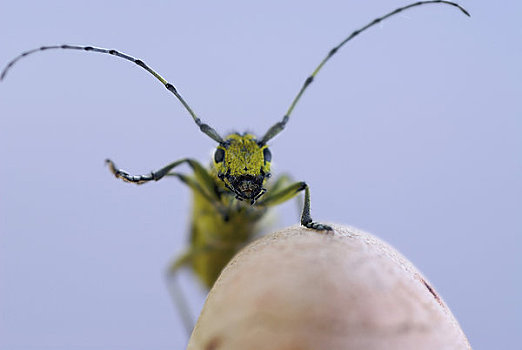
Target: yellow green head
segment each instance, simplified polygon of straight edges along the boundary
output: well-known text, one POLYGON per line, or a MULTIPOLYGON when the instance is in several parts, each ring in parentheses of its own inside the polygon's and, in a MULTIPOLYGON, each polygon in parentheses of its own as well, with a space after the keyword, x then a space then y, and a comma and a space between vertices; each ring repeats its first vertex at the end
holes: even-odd
POLYGON ((214 166, 217 172, 217 176, 223 181, 226 188, 236 194, 236 198, 242 200, 250 200, 252 204, 267 190, 262 187, 270 176, 270 170, 271 154, 267 145, 257 141, 254 135, 248 134, 241 135, 236 133, 227 136, 224 140, 217 148, 214 155, 214 166))

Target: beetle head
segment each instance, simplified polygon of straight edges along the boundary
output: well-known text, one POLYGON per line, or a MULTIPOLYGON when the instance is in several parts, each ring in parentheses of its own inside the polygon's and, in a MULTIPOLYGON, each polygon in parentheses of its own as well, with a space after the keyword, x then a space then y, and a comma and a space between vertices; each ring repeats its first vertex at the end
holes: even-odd
POLYGON ((214 166, 217 171, 217 175, 223 182, 226 188, 234 193, 239 200, 250 200, 252 205, 267 190, 262 187, 270 176, 271 154, 266 144, 260 144, 252 134, 231 134, 226 137, 224 142, 219 145, 214 154, 214 166))

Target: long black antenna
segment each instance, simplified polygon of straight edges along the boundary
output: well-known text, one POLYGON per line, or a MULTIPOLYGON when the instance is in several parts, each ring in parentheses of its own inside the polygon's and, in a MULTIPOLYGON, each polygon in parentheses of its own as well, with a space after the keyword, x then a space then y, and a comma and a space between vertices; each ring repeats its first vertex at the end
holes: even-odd
POLYGON ((113 49, 108 49, 89 46, 63 45, 55 45, 53 46, 44 46, 24 52, 9 62, 0 75, 0 82, 4 79, 7 73, 16 62, 22 58, 37 52, 53 49, 67 49, 88 51, 108 54, 119 57, 132 62, 143 68, 161 82, 169 91, 175 95, 192 117, 194 121, 203 133, 204 133, 219 143, 223 143, 224 141, 222 137, 218 134, 216 130, 209 126, 208 124, 202 123, 192 109, 182 97, 174 86, 167 81, 160 75, 148 66, 141 60, 130 56, 126 54, 113 49))
POLYGON ((430 1, 419 1, 403 7, 395 9, 395 10, 381 17, 375 19, 371 22, 363 27, 353 32, 345 39, 336 46, 330 50, 326 57, 325 57, 306 80, 288 109, 282 120, 273 125, 265 134, 259 143, 264 144, 283 130, 289 119, 290 114, 292 113, 297 103, 307 88, 313 81, 315 77, 330 58, 343 46, 349 41, 364 31, 386 19, 403 11, 410 8, 422 5, 434 3, 440 3, 450 5, 455 7, 462 11, 465 15, 470 16, 470 14, 462 7, 458 4, 453 2, 440 0, 434 0, 430 1))

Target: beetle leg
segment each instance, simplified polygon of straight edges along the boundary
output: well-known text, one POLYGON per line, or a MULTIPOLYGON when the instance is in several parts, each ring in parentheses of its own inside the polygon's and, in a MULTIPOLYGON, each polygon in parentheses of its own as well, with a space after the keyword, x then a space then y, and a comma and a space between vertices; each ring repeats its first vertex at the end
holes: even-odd
POLYGON ((168 267, 165 274, 166 283, 171 297, 182 318, 182 321, 189 337, 191 335, 194 325, 194 323, 188 303, 177 280, 177 274, 182 267, 190 266, 195 256, 208 252, 215 248, 209 245, 197 248, 192 247, 177 257, 168 267))
POLYGON ((197 192, 203 196, 209 203, 213 205, 217 212, 219 212, 223 218, 224 222, 228 220, 229 212, 228 208, 224 207, 221 201, 214 195, 209 194, 207 190, 206 192, 197 180, 197 178, 191 177, 180 173, 174 172, 169 173, 164 176, 171 176, 176 177, 185 184, 190 187, 193 191, 197 192))
POLYGON ((213 198, 219 199, 219 194, 216 189, 216 185, 214 179, 207 169, 202 166, 198 161, 189 158, 185 158, 180 160, 173 162, 158 170, 144 175, 131 175, 125 171, 116 167, 115 163, 109 159, 106 160, 110 170, 116 177, 124 181, 137 184, 142 184, 151 181, 158 181, 168 174, 172 169, 186 162, 193 170, 195 176, 198 181, 207 191, 213 198))
POLYGON ((166 282, 169 293, 180 315, 189 338, 191 334, 194 326, 193 316, 192 318, 189 306, 176 277, 178 270, 187 264, 191 261, 193 254, 191 250, 190 250, 180 255, 169 267, 166 273, 166 282))
POLYGON ((301 225, 313 229, 320 231, 326 230, 327 231, 333 231, 330 226, 319 223, 313 221, 310 214, 310 195, 309 186, 304 182, 297 182, 284 188, 265 195, 257 204, 261 206, 273 206, 284 202, 296 196, 301 191, 305 191, 303 210, 301 216, 301 225))
POLYGON ((281 174, 271 183, 268 189, 268 192, 276 192, 283 188, 287 186, 294 181, 292 179, 289 174, 281 174))

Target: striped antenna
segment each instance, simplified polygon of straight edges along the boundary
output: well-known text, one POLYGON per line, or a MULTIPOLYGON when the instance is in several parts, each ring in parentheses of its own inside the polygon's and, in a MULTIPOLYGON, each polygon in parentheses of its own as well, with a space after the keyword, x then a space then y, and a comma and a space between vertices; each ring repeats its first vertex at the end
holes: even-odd
POLYGON ((469 16, 471 15, 462 7, 456 3, 448 1, 438 0, 434 0, 430 1, 419 1, 403 7, 395 9, 395 10, 385 15, 375 19, 371 22, 363 27, 353 32, 336 46, 330 50, 326 56, 320 63, 306 80, 288 109, 282 120, 273 125, 265 134, 259 144, 264 144, 283 130, 287 123, 290 115, 293 111, 297 103, 309 85, 313 82, 315 77, 330 58, 343 46, 349 41, 364 31, 386 19, 403 11, 410 8, 422 5, 438 3, 450 5, 456 7, 466 15, 469 16))
POLYGON ((37 52, 55 49, 66 49, 88 51, 108 54, 119 57, 132 62, 144 69, 161 82, 169 91, 175 95, 192 117, 194 121, 200 129, 200 130, 218 143, 223 143, 224 141, 222 137, 218 134, 216 130, 209 126, 208 124, 202 123, 192 109, 182 97, 174 86, 167 81, 142 61, 126 54, 113 49, 108 49, 89 46, 63 45, 56 45, 52 46, 44 46, 24 52, 9 62, 0 75, 0 82, 4 79, 7 73, 16 62, 22 58, 37 52))

